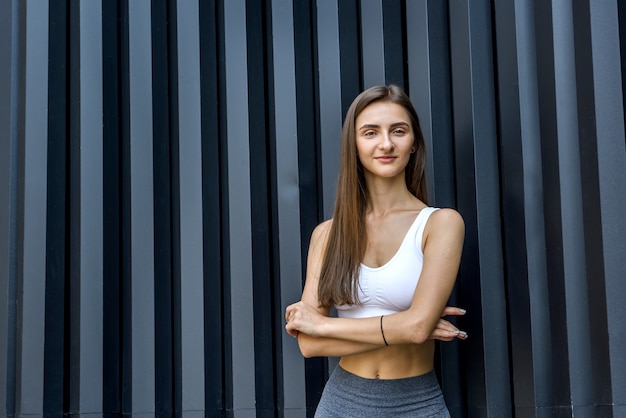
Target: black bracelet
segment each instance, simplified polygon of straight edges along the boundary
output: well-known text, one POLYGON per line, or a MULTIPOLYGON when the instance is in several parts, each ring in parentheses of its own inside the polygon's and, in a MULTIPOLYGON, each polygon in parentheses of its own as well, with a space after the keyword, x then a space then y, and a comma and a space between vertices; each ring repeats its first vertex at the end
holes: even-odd
POLYGON ((385 315, 381 315, 380 320, 380 327, 381 333, 385 346, 387 346, 389 345, 385 337, 383 329, 383 316, 385 315))

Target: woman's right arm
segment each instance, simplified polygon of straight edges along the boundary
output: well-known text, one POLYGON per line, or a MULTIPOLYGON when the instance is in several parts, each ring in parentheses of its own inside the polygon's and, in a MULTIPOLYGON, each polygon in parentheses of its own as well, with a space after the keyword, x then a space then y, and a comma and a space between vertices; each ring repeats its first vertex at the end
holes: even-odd
MULTIPOLYGON (((307 260, 306 279, 301 301, 311 307, 321 315, 329 317, 329 309, 320 307, 318 296, 318 285, 323 257, 332 220, 321 223, 315 228, 311 237, 307 260)), ((365 352, 383 347, 385 344, 369 344, 334 338, 315 337, 293 330, 289 326, 290 318, 286 317, 287 324, 286 328, 288 333, 297 338, 300 350, 303 356, 307 358, 320 356, 337 357, 365 352)))

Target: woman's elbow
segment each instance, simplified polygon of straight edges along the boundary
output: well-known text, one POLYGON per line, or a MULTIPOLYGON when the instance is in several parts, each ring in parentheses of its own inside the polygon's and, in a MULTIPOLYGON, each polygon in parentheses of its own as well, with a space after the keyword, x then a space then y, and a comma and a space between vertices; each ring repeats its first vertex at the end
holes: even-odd
POLYGON ((416 344, 422 344, 429 339, 432 332, 424 321, 414 321, 409 328, 410 331, 408 337, 411 343, 416 344))
POLYGON ((310 358, 320 356, 320 355, 317 351, 316 346, 312 340, 313 338, 305 334, 299 334, 297 338, 298 340, 298 345, 301 353, 304 358, 310 358))

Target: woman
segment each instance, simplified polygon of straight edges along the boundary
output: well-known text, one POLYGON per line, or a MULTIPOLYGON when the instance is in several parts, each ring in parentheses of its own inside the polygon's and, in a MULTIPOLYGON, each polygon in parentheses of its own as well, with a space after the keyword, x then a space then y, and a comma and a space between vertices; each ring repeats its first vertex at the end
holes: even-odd
POLYGON ((464 234, 464 224, 460 215, 452 209, 428 208, 424 175, 425 147, 416 112, 406 94, 397 86, 378 86, 366 90, 355 99, 348 111, 342 131, 340 170, 333 219, 323 222, 313 231, 308 255, 306 281, 301 301, 286 308, 287 332, 298 339, 300 350, 305 357, 322 356, 340 356, 339 363, 326 385, 316 412, 316 417, 426 416, 445 417, 449 415, 433 370, 435 339, 449 341, 455 338, 465 339, 467 335, 443 319, 442 315, 462 315, 464 310, 445 307, 453 287, 458 270, 464 234), (331 306, 337 308, 338 318, 328 317, 331 306))

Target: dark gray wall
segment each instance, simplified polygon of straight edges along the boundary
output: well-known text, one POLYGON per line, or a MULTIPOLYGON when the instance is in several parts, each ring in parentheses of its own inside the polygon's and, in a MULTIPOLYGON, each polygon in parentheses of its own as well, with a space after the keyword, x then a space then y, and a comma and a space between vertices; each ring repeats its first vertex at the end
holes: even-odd
POLYGON ((427 142, 430 204, 457 208, 466 220, 467 232, 461 271, 451 302, 469 310, 460 323, 471 338, 439 346, 437 371, 453 417, 626 417, 626 280, 626 146, 624 122, 626 7, 622 1, 354 0, 295 1, 291 0, 78 0, 39 2, 8 0, 0 4, 0 416, 59 416, 66 414, 161 416, 304 417, 313 411, 333 362, 322 359, 302 360, 295 341, 283 331, 283 308, 300 297, 309 236, 316 224, 331 215, 337 170, 339 138, 343 114, 356 94, 372 84, 395 83, 407 89, 418 110, 427 142))

